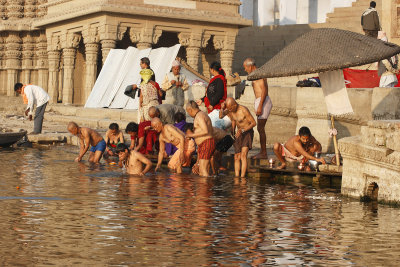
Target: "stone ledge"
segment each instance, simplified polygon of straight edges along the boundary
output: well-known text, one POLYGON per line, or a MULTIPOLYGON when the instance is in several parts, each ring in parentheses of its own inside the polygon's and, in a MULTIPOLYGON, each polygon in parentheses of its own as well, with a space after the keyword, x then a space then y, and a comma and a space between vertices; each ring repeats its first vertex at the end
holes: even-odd
POLYGON ((367 126, 361 128, 362 143, 367 144, 373 146, 383 147, 395 151, 400 151, 400 143, 397 141, 400 140, 400 120, 383 120, 379 121, 369 121, 367 126))

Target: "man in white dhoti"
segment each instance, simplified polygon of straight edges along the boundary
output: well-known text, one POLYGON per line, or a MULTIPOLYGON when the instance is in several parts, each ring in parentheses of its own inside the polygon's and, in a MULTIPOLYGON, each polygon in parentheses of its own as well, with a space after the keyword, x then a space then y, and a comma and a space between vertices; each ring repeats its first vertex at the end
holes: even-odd
POLYGON ((180 73, 181 68, 179 60, 175 60, 172 64, 172 71, 168 73, 165 77, 161 87, 166 93, 166 103, 181 106, 183 107, 184 103, 184 91, 188 89, 189 86, 186 77, 183 73, 180 73))
MULTIPOLYGON (((255 101, 254 106, 255 112, 257 116, 257 129, 259 133, 260 139, 260 146, 261 150, 259 154, 256 155, 252 158, 257 159, 266 159, 268 158, 266 146, 266 136, 265 129, 266 123, 271 111, 272 107, 272 102, 268 94, 268 85, 266 79, 260 79, 252 82, 252 84, 255 96, 255 101)), ((243 64, 244 70, 249 74, 257 69, 255 62, 255 60, 251 58, 247 58, 243 64)))

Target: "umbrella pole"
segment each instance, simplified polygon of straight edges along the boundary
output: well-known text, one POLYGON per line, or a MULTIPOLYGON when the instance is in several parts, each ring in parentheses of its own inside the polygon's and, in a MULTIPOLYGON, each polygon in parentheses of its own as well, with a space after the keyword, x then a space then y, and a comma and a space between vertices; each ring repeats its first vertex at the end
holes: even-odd
MULTIPOLYGON (((335 150, 336 162, 337 166, 341 166, 340 165, 339 150, 338 149, 337 136, 335 135, 333 135, 334 148, 335 150)), ((334 122, 334 118, 332 114, 331 117, 331 126, 333 130, 335 127, 334 122)))

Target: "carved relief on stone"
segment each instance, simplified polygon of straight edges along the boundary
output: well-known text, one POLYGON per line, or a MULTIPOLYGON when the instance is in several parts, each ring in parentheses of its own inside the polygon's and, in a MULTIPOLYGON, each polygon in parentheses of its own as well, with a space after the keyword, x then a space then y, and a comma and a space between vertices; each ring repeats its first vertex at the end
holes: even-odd
POLYGON ((47 40, 47 50, 50 51, 56 51, 61 50, 61 45, 60 36, 56 34, 52 34, 47 40))
POLYGON ((116 25, 107 24, 103 24, 98 27, 99 36, 101 41, 106 40, 115 40, 116 42, 117 38, 118 26, 116 25))
POLYGON ((15 19, 22 18, 23 16, 23 0, 7 0, 7 7, 6 5, 8 17, 10 19, 15 19))
POLYGON ((19 35, 19 32, 9 32, 8 36, 5 38, 6 44, 6 51, 7 51, 11 52, 8 54, 11 56, 17 54, 17 55, 21 55, 21 46, 22 40, 19 35))
POLYGON ((42 69, 46 69, 47 67, 48 60, 47 55, 47 41, 46 34, 43 32, 41 32, 37 38, 36 41, 36 49, 35 53, 37 57, 36 68, 42 69))
POLYGON ((68 48, 77 48, 80 42, 82 37, 81 34, 73 32, 67 32, 69 33, 64 33, 60 35, 61 40, 61 44, 63 49, 68 48))
POLYGON ((140 28, 136 27, 131 27, 129 34, 130 38, 133 43, 143 43, 150 44, 150 46, 153 42, 153 38, 154 28, 152 27, 147 27, 145 26, 140 28))
POLYGON ((126 32, 128 27, 120 25, 118 25, 117 30, 117 38, 118 40, 122 40, 126 32))
POLYGON ((100 37, 98 31, 98 27, 94 26, 87 26, 82 30, 82 34, 83 40, 85 44, 98 43, 100 39, 100 37))
POLYGON ((36 0, 25 0, 24 11, 24 17, 29 18, 37 17, 36 16, 36 0))
POLYGON ((235 46, 235 41, 236 35, 231 35, 225 34, 227 35, 215 35, 213 39, 213 42, 215 49, 220 50, 234 50, 235 46))
POLYGON ((160 38, 162 34, 162 30, 156 27, 154 30, 153 35, 152 42, 153 44, 157 44, 159 39, 160 38))
POLYGON ((7 10, 6 6, 7 0, 0 0, 0 13, 1 11, 0 15, 2 16, 7 17, 7 10))
POLYGON ((47 2, 47 0, 38 0, 37 3, 37 15, 38 17, 42 17, 46 15, 47 13, 47 7, 45 5, 47 2))

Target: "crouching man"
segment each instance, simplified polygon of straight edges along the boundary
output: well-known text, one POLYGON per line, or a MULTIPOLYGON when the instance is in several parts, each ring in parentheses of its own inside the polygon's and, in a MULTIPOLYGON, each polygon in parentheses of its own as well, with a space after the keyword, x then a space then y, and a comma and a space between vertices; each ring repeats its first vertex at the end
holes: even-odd
POLYGON ((121 143, 117 145, 116 150, 117 155, 118 153, 119 159, 119 166, 121 167, 125 166, 126 169, 128 174, 137 175, 143 176, 144 175, 151 169, 152 165, 151 161, 142 154, 139 152, 133 150, 129 150, 128 146, 123 143, 121 143), (144 169, 143 165, 145 165, 144 169))
POLYGON ((96 131, 92 129, 85 127, 80 127, 74 122, 69 122, 67 129, 72 134, 79 138, 80 146, 80 151, 79 156, 74 160, 79 163, 88 150, 90 146, 89 162, 98 163, 100 160, 106 148, 106 143, 101 135, 96 131))
POLYGON ((182 173, 182 165, 184 162, 184 156, 185 136, 183 132, 174 126, 169 124, 164 125, 159 118, 153 118, 151 122, 151 127, 158 133, 160 133, 159 138, 159 152, 157 165, 154 171, 157 171, 161 166, 165 151, 165 143, 170 143, 176 146, 179 149, 172 155, 179 158, 174 159, 174 166, 169 165, 170 169, 175 169, 177 173, 182 173))
POLYGON ((299 130, 299 135, 292 136, 285 144, 275 143, 274 146, 274 152, 277 157, 281 163, 281 166, 278 167, 278 169, 282 169, 286 168, 286 161, 302 161, 315 160, 322 163, 322 164, 326 164, 324 158, 316 158, 312 155, 316 152, 321 152, 321 144, 313 137, 309 128, 307 127, 301 127, 299 130))

